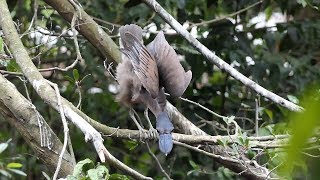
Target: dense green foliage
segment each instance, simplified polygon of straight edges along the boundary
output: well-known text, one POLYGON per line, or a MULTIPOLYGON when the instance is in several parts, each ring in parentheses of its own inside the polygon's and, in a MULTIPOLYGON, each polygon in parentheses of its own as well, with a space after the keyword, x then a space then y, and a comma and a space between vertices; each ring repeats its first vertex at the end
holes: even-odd
MULTIPOLYGON (((316 84, 320 77, 320 24, 319 1, 274 0, 266 0, 234 16, 198 26, 191 30, 203 44, 242 73, 267 89, 297 104, 307 85, 316 84), (282 22, 274 22, 276 16, 282 22), (275 23, 265 27, 266 22, 275 23), (258 21, 253 20, 259 15, 258 21)), ((285 134, 289 132, 288 110, 260 96, 210 63, 181 37, 167 31, 166 38, 179 54, 183 55, 183 66, 193 71, 193 80, 183 96, 225 116, 234 116, 242 131, 240 141, 234 144, 233 148, 249 146, 245 137, 255 135, 255 124, 256 98, 259 103, 258 112, 260 117, 258 134, 263 135, 285 134)), ((79 63, 74 70, 67 72, 46 72, 42 74, 47 78, 59 84, 62 96, 77 106, 80 92, 82 97, 81 110, 94 119, 109 126, 133 129, 137 129, 127 114, 128 109, 115 102, 116 82, 105 69, 103 64, 104 58, 86 39, 78 35, 80 50, 85 61, 79 63)), ((22 40, 34 62, 40 68, 55 66, 66 66, 72 63, 76 56, 73 40, 69 32, 62 34, 71 27, 56 11, 40 0, 37 17, 31 32, 23 36, 22 40), (51 38, 44 35, 53 32, 51 38)), ((118 25, 134 23, 146 28, 147 43, 157 35, 147 28, 152 22, 159 30, 168 28, 160 17, 138 0, 79 0, 84 10, 92 16, 116 24, 113 26, 97 20, 118 44, 118 25)), ((211 179, 239 179, 239 176, 203 155, 175 146, 171 154, 166 157, 159 152, 157 143, 152 143, 151 149, 157 156, 163 166, 173 179, 196 179, 200 178, 211 179)), ((166 0, 158 2, 183 25, 186 21, 190 24, 223 17, 257 3, 253 0, 238 0, 234 1, 212 0, 166 0)), ((163 176, 144 144, 126 140, 106 138, 105 145, 116 158, 145 175, 161 179, 163 176)), ((9 143, 10 157, 20 154, 24 157, 19 162, 23 165, 22 170, 27 174, 29 179, 37 179, 43 176, 41 171, 47 172, 44 165, 33 156, 31 151, 19 136, 4 119, 0 119, 0 143, 10 138, 14 139, 9 143)), ((210 135, 224 135, 233 134, 234 127, 227 127, 225 122, 197 106, 178 99, 169 99, 186 117, 210 135)), ((27 30, 33 16, 33 0, 9 0, 8 4, 21 35, 27 30)), ((40 99, 31 86, 27 83, 28 92, 33 102, 56 133, 62 138, 63 134, 58 113, 52 109, 40 99)), ((97 156, 90 144, 85 143, 82 133, 70 123, 71 138, 77 160, 89 158, 96 164, 97 156)), ((259 164, 266 164, 269 170, 283 163, 284 153, 271 149, 258 158, 259 164)), ((302 177, 313 172, 315 159, 311 158, 312 165, 308 166, 308 162, 301 162, 299 172, 295 177, 302 177)), ((20 71, 14 59, 6 60, 0 58, 0 68, 10 71, 20 71)), ((24 82, 14 76, 7 76, 9 80, 15 83, 21 93, 25 95, 24 82)), ((109 166, 105 169, 101 166, 92 166, 94 172, 101 170, 107 174, 122 173, 109 166)), ((257 152, 248 148, 245 153, 250 157, 255 156, 257 152)), ((143 114, 143 107, 135 107, 139 113, 143 114)), ((116 64, 112 65, 111 74, 115 71, 116 64)), ((4 162, 0 158, 0 171, 4 162)), ((319 154, 319 150, 314 150, 310 153, 319 154)), ((90 176, 88 172, 82 176, 90 176)), ((106 63, 112 63, 109 58, 106 63)))

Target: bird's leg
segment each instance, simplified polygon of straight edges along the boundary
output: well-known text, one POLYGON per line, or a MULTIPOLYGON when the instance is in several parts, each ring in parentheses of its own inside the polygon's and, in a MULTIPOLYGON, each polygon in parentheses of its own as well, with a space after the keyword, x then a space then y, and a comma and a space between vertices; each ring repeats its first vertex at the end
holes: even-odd
POLYGON ((153 127, 149 118, 148 113, 148 108, 146 108, 144 112, 145 117, 147 120, 149 127, 149 136, 154 139, 158 139, 159 135, 156 129, 154 128, 153 127))
POLYGON ((136 113, 135 112, 133 108, 130 108, 129 114, 132 120, 133 120, 137 127, 139 131, 140 141, 142 141, 148 138, 148 132, 144 129, 142 127, 137 120, 135 116, 136 113))

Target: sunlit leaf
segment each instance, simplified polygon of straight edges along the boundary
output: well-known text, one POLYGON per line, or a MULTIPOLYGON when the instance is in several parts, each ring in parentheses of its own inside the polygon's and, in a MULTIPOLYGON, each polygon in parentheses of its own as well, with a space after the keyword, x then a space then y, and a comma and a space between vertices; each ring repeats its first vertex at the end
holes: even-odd
POLYGON ((265 10, 266 20, 268 21, 270 18, 272 14, 272 5, 269 5, 265 10))
POLYGON ((268 116, 270 120, 273 120, 273 111, 270 110, 265 108, 264 111, 268 116))
POLYGON ((0 36, 0 53, 2 53, 4 49, 3 48, 3 40, 0 36))
POLYGON ((194 162, 195 161, 189 160, 189 164, 193 167, 194 170, 199 170, 200 168, 201 167, 194 162))
POLYGON ((9 63, 6 68, 7 68, 7 71, 16 72, 21 72, 21 70, 19 66, 16 62, 15 60, 10 60, 9 63))
POLYGON ((299 99, 295 96, 291 95, 287 95, 288 100, 296 104, 299 104, 299 99))
POLYGON ((8 143, 0 143, 0 154, 8 147, 8 143))
POLYGON ((50 176, 43 171, 42 172, 43 177, 44 176, 46 180, 51 180, 50 176))
POLYGON ((319 115, 320 103, 319 99, 320 95, 318 91, 314 88, 309 88, 304 97, 301 104, 305 109, 305 111, 301 113, 292 113, 290 118, 292 122, 292 137, 290 138, 289 145, 287 149, 287 159, 284 167, 281 172, 288 176, 288 175, 292 174, 294 168, 295 162, 301 161, 301 151, 306 145, 306 143, 313 133, 315 128, 319 125, 319 115))
POLYGON ((51 9, 45 8, 47 9, 43 9, 41 10, 41 14, 45 16, 47 18, 49 18, 52 14, 54 11, 55 10, 51 9))
POLYGON ((91 169, 87 171, 87 174, 90 179, 93 180, 108 179, 109 177, 109 172, 107 168, 104 166, 100 165, 95 169, 91 169))
POLYGON ((22 164, 20 163, 10 162, 12 163, 7 164, 7 168, 21 168, 22 166, 22 164))
POLYGON ((306 0, 297 0, 297 3, 301 4, 304 8, 305 6, 306 8, 307 2, 306 0))
POLYGON ((5 170, 1 169, 0 170, 0 174, 2 174, 2 175, 10 178, 11 176, 11 174, 5 170))
POLYGON ((16 174, 23 176, 27 176, 27 174, 20 170, 16 169, 7 169, 10 171, 16 174))
POLYGON ((87 158, 88 159, 85 159, 81 161, 78 162, 75 167, 73 172, 73 176, 78 177, 80 176, 83 171, 83 167, 88 164, 92 164, 93 166, 93 161, 87 158))
POLYGON ((73 76, 75 81, 78 81, 79 79, 79 73, 77 69, 73 69, 73 76))
POLYGON ((71 83, 74 84, 75 82, 75 80, 71 77, 67 75, 66 75, 63 77, 71 83))

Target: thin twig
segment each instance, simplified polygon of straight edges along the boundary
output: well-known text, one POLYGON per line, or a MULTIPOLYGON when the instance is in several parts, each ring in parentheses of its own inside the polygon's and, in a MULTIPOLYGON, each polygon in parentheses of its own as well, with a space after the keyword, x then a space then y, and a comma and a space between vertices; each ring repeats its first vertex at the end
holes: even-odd
POLYGON ((201 43, 195 38, 185 29, 183 28, 181 24, 170 15, 159 3, 154 0, 143 0, 148 6, 156 12, 174 29, 182 36, 193 46, 201 53, 211 62, 215 64, 219 69, 224 70, 237 80, 241 82, 246 86, 250 88, 259 94, 284 107, 288 108, 289 110, 294 111, 300 112, 304 110, 303 108, 287 100, 268 90, 264 88, 255 82, 245 76, 223 60, 201 43))
POLYGON ((258 100, 259 99, 255 98, 255 133, 258 138, 259 135, 258 133, 259 129, 259 109, 260 109, 258 100))
POLYGON ((31 21, 29 26, 26 31, 22 34, 20 35, 20 39, 21 38, 27 34, 28 34, 28 33, 31 29, 32 27, 35 23, 37 19, 38 8, 39 6, 38 0, 34 0, 33 9, 34 13, 31 21))
POLYGON ((64 110, 61 102, 61 98, 58 86, 56 86, 58 85, 49 81, 46 81, 54 88, 56 95, 57 101, 59 108, 60 117, 62 121, 64 132, 64 140, 63 147, 60 153, 58 162, 53 178, 53 180, 56 180, 59 172, 60 170, 62 160, 64 153, 65 153, 68 142, 69 131, 68 126, 65 115, 64 114, 64 110))
POLYGON ((235 12, 222 17, 206 21, 203 21, 199 23, 192 23, 191 26, 190 26, 186 29, 189 30, 196 26, 200 26, 214 23, 231 17, 235 16, 252 8, 262 3, 264 1, 262 0, 259 1, 254 3, 240 10, 235 12))
POLYGON ((146 145, 150 155, 153 157, 161 171, 165 176, 168 180, 171 180, 170 176, 169 176, 165 170, 163 168, 157 157, 155 155, 151 150, 149 146, 148 142, 146 142, 146 145))
POLYGON ((192 150, 203 154, 213 158, 234 163, 239 163, 239 160, 218 155, 211 153, 205 151, 195 147, 181 142, 176 141, 172 141, 174 142, 174 144, 187 148, 192 150))

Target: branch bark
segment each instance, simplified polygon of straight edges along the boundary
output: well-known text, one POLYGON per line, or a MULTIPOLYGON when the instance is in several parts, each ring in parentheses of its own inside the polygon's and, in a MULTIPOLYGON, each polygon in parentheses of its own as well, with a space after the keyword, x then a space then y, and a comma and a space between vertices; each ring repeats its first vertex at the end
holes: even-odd
MULTIPOLYGON (((120 62, 121 56, 120 57, 120 52, 118 47, 106 32, 82 9, 80 9, 81 18, 77 19, 80 25, 75 28, 94 46, 101 52, 103 56, 116 62, 120 62)), ((68 1, 64 0, 44 0, 47 4, 51 6, 66 20, 71 23, 73 15, 76 11, 74 8, 68 1)))
POLYGON ((246 86, 250 88, 259 94, 284 107, 290 109, 288 110, 300 112, 304 109, 303 108, 291 102, 264 88, 255 82, 245 76, 239 72, 223 60, 201 43, 195 38, 185 29, 183 28, 181 24, 172 17, 166 10, 161 7, 161 5, 154 0, 143 0, 148 6, 156 12, 174 29, 192 45, 196 49, 205 56, 208 60, 216 65, 219 69, 224 70, 237 80, 241 82, 246 86))
MULTIPOLYGON (((102 32, 97 23, 91 21, 91 18, 83 18, 81 24, 81 29, 78 31, 86 38, 90 38, 90 42, 95 45, 98 44, 106 44, 106 46, 95 46, 106 56, 110 52, 115 52, 120 54, 118 46, 114 46, 114 41, 110 42, 113 46, 108 46, 107 37, 106 39, 107 34, 102 32), (93 38, 90 33, 95 35, 93 38), (86 32, 82 31, 87 28, 86 32), (90 28, 86 26, 92 26, 90 28)), ((186 134, 199 135, 207 136, 207 134, 193 124, 187 119, 173 106, 168 102, 167 105, 167 109, 176 128, 181 132, 186 134)), ((222 159, 216 159, 219 163, 235 172, 241 173, 241 175, 249 178, 258 179, 265 179, 268 175, 268 173, 265 173, 265 168, 249 164, 245 166, 240 162, 236 163, 231 163, 222 159)), ((113 134, 119 137, 122 132, 124 137, 132 136, 137 131, 127 130, 121 131, 116 128, 111 128, 109 127, 105 129, 105 126, 97 122, 86 115, 76 108, 72 106, 72 110, 78 113, 81 117, 89 122, 93 126, 98 130, 108 135, 113 134)), ((71 20, 73 10, 71 4, 69 2, 60 0, 44 0, 46 2, 59 12, 60 15, 70 22, 71 20)), ((214 154, 229 157, 231 156, 225 152, 228 150, 224 147, 216 145, 211 146, 214 154)), ((117 56, 113 59, 117 62, 121 62, 120 56, 117 56)), ((83 17, 91 17, 83 11, 81 11, 83 17)))
MULTIPOLYGON (((59 157, 59 153, 62 148, 62 143, 56 135, 44 120, 40 128, 39 125, 38 120, 42 118, 40 114, 30 102, 22 95, 20 93, 12 83, 7 80, 0 74, 0 111, 4 118, 6 120, 18 131, 30 147, 32 148, 36 155, 48 168, 50 172, 54 173, 59 157), (42 139, 40 138, 45 135, 52 144, 51 149, 42 145, 42 139), (48 130, 42 134, 41 134, 39 130, 41 128, 48 130)), ((68 175, 68 174, 72 174, 75 160, 72 158, 68 152, 65 152, 63 156, 59 177, 64 177, 68 175)))
MULTIPOLYGON (((57 102, 57 97, 54 91, 47 82, 42 76, 38 70, 32 62, 29 56, 20 39, 16 30, 7 5, 5 0, 0 0, 0 12, 2 13, 0 17, 0 26, 2 27, 6 42, 15 59, 21 70, 39 96, 47 103, 53 108, 57 111, 59 111, 59 106, 57 102)), ((72 122, 84 133, 86 142, 90 140, 93 144, 98 154, 101 161, 105 162, 106 158, 112 164, 121 170, 137 179, 152 179, 149 177, 147 177, 141 174, 127 166, 118 160, 110 154, 103 144, 103 139, 100 133, 93 128, 89 123, 80 116, 72 109, 74 106, 66 100, 62 98, 62 102, 63 110, 67 118, 72 122)), ((101 32, 103 30, 100 28, 101 32)))

